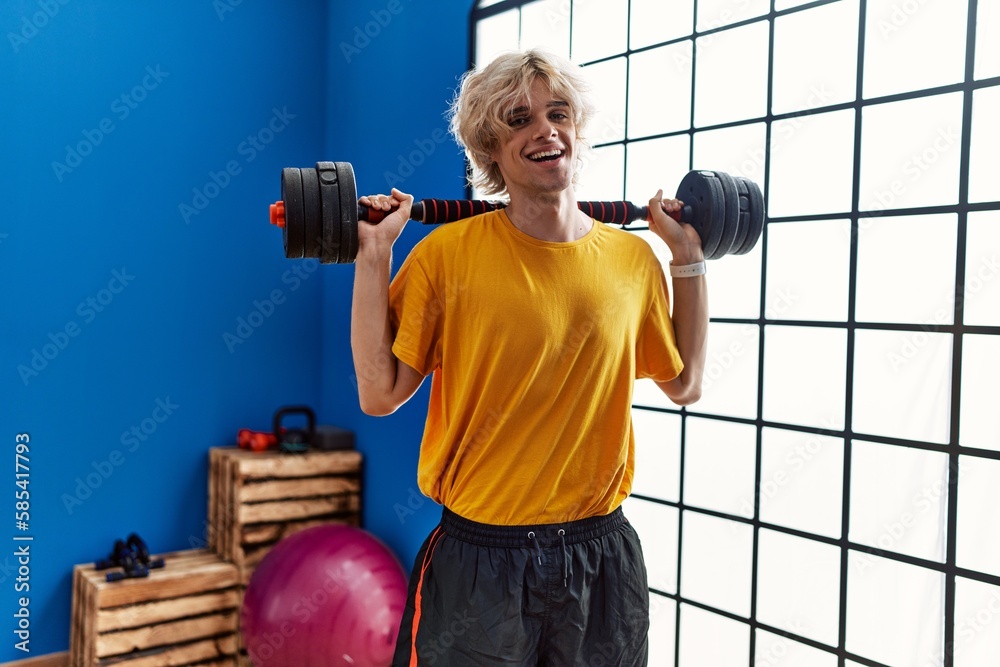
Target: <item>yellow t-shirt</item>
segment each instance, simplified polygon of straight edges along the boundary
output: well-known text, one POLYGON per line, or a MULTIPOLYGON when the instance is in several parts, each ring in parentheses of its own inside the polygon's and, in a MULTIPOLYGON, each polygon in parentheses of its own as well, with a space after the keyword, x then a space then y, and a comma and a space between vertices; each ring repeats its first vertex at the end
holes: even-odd
POLYGON ((406 259, 390 287, 390 307, 395 336, 393 353, 423 375, 433 373, 430 400, 418 467, 418 482, 423 493, 461 516, 479 522, 506 525, 554 523, 607 514, 618 507, 631 491, 635 455, 630 403, 635 378, 650 377, 664 382, 677 376, 683 367, 674 339, 663 268, 644 239, 595 221, 590 232, 575 242, 557 243, 538 240, 518 230, 501 210, 440 227, 423 239, 406 259))

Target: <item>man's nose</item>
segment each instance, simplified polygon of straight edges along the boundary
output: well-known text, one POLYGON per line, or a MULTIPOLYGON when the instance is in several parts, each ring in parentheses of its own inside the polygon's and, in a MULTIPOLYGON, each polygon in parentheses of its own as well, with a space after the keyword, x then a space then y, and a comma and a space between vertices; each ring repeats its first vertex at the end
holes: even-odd
POLYGON ((535 138, 548 138, 554 136, 556 132, 555 124, 551 122, 548 118, 543 118, 536 123, 535 134, 535 138))

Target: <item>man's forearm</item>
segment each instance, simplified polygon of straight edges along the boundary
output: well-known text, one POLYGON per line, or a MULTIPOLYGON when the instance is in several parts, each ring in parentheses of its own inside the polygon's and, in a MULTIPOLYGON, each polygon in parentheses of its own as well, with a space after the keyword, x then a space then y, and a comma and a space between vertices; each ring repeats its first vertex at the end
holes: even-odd
POLYGON ((390 323, 388 297, 390 277, 391 249, 359 253, 355 263, 351 324, 351 343, 361 409, 368 414, 383 412, 383 402, 392 392, 396 380, 397 362, 392 352, 393 336, 390 323))
POLYGON ((674 311, 672 317, 677 345, 685 368, 681 373, 686 386, 696 388, 699 395, 701 394, 701 381, 705 371, 705 359, 708 353, 708 283, 704 275, 688 278, 673 278, 674 300, 674 311))
POLYGON ((672 320, 676 342, 684 367, 680 375, 673 380, 663 383, 657 383, 672 401, 681 405, 687 405, 700 399, 702 380, 707 356, 708 312, 707 283, 705 275, 693 277, 672 278, 673 306, 672 320))

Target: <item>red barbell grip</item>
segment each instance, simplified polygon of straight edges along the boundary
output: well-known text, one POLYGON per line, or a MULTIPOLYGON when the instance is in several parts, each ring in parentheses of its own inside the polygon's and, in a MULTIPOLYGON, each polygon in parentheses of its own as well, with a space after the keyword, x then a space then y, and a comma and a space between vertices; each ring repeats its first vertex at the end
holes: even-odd
MULTIPOLYGON (((482 200, 452 200, 424 199, 413 203, 410 213, 410 219, 427 224, 439 224, 452 222, 493 210, 504 208, 507 203, 482 200)), ((591 217, 604 223, 626 225, 635 221, 648 219, 648 207, 640 206, 624 201, 610 202, 578 201, 579 209, 591 217)), ((366 206, 358 204, 358 220, 378 224, 390 211, 376 210, 366 206)), ((669 216, 678 221, 682 219, 681 211, 667 212, 669 216)))

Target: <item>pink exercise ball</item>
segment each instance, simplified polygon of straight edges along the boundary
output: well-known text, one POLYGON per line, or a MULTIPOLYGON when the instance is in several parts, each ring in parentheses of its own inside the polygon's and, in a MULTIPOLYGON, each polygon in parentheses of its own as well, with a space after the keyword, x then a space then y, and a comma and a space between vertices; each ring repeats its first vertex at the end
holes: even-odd
POLYGON ((399 561, 383 543, 362 529, 341 525, 321 525, 304 530, 279 541, 255 569, 246 591, 241 612, 241 632, 251 660, 256 667, 386 667, 390 665, 407 595, 407 578, 399 561))

